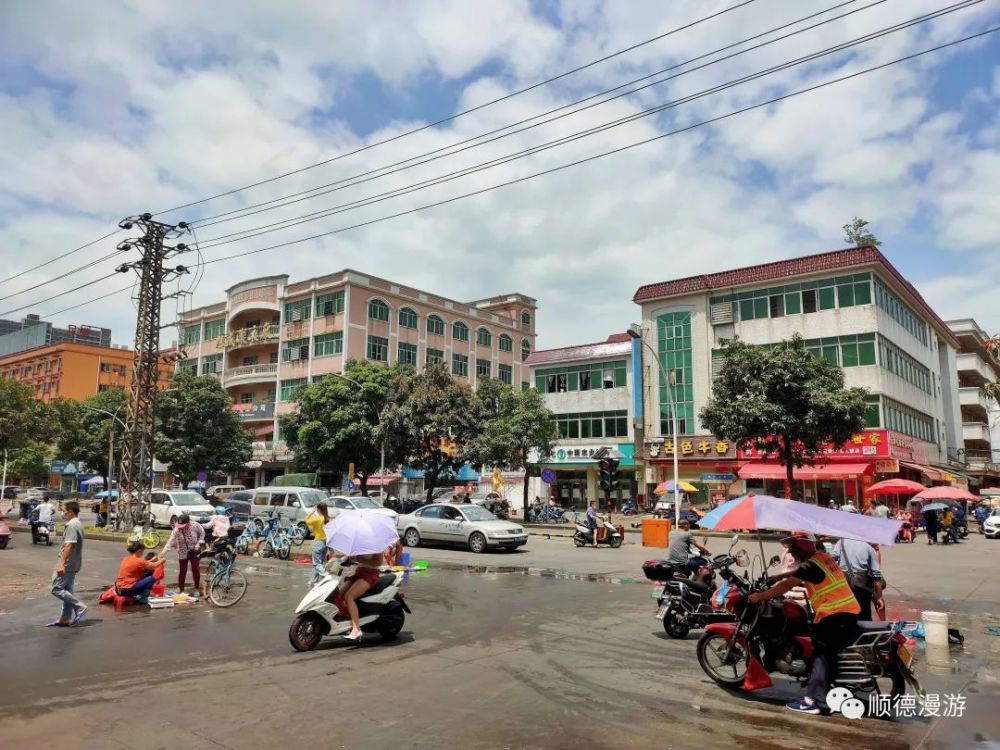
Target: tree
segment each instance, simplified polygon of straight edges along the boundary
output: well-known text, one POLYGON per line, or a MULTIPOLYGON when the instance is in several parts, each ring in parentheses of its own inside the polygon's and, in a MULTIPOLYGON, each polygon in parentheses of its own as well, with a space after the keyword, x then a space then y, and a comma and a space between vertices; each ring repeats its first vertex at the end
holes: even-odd
POLYGON ((48 451, 43 443, 36 441, 31 441, 9 452, 9 459, 7 471, 8 478, 21 479, 34 482, 35 478, 48 473, 46 461, 48 451))
POLYGON ((529 460, 532 452, 537 452, 539 461, 549 456, 559 436, 554 414, 546 407, 543 396, 534 389, 518 390, 490 378, 481 382, 477 391, 484 422, 469 451, 470 461, 478 467, 489 466, 511 471, 524 469, 523 505, 526 519, 529 502, 528 481, 529 460))
POLYGON ((185 488, 201 470, 231 473, 239 471, 252 456, 251 442, 232 406, 232 401, 216 378, 179 373, 173 377, 171 388, 157 395, 155 450, 158 459, 171 464, 171 472, 179 478, 185 488))
POLYGON ((4 449, 13 450, 40 439, 40 435, 49 436, 52 430, 53 422, 47 405, 35 399, 32 387, 26 384, 3 377, 0 381, 0 450, 4 449))
MULTIPOLYGON (((363 494, 367 495, 368 480, 381 466, 383 446, 381 416, 392 395, 410 377, 406 372, 370 362, 349 361, 345 369, 346 379, 331 375, 295 393, 296 412, 281 418, 281 430, 289 446, 295 452, 298 469, 313 471, 346 471, 348 464, 353 463, 363 494)), ((386 467, 396 467, 400 462, 397 441, 390 444, 387 440, 385 462, 386 467)))
POLYGON ((722 371, 714 384, 711 398, 700 414, 701 422, 717 437, 728 439, 739 445, 756 444, 766 456, 775 454, 786 468, 787 493, 790 498, 794 485, 793 468, 813 463, 826 444, 840 445, 865 428, 866 399, 867 391, 862 388, 844 388, 843 371, 837 366, 807 351, 801 337, 797 335, 791 340, 782 342, 770 348, 755 346, 736 340, 725 344, 722 371))
POLYGON ((52 406, 57 414, 61 427, 57 442, 58 457, 84 463, 104 479, 105 487, 110 489, 110 475, 114 474, 114 468, 108 466, 110 434, 114 440, 116 459, 120 458, 123 433, 119 419, 124 422, 128 397, 123 389, 113 389, 93 395, 82 402, 64 400, 53 402, 52 406), (117 419, 113 418, 112 414, 117 414, 117 419))
POLYGON ((851 223, 843 225, 843 229, 845 233, 845 241, 853 247, 867 247, 865 246, 879 247, 882 243, 868 230, 869 222, 856 216, 851 223))
POLYGON ((387 442, 398 455, 405 456, 408 465, 423 472, 428 502, 441 479, 457 474, 473 453, 472 447, 483 422, 481 402, 470 388, 457 382, 450 377, 444 365, 429 365, 424 372, 414 376, 400 386, 387 409, 383 421, 387 442))

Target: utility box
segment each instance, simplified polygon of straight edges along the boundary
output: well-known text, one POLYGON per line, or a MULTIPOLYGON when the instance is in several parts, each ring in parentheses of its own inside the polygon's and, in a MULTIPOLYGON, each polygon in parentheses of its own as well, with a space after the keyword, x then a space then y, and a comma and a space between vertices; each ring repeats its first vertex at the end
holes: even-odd
POLYGON ((642 520, 642 546, 659 547, 664 548, 668 546, 668 539, 672 524, 670 520, 666 519, 646 518, 642 520))

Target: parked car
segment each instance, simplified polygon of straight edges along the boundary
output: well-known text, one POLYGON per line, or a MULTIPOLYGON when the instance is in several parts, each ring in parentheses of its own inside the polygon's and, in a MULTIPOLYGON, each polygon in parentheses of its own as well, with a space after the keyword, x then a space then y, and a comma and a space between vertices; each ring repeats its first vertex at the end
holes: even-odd
POLYGON ((266 521, 272 511, 278 511, 281 515, 281 525, 296 524, 308 534, 308 529, 304 522, 306 515, 321 501, 330 502, 325 492, 313 488, 289 486, 291 487, 265 487, 254 489, 251 504, 250 515, 259 528, 263 528, 266 521))
POLYGON ((985 537, 993 539, 1000 537, 1000 507, 994 507, 992 510, 990 515, 985 519, 983 528, 985 537))
POLYGON ((412 513, 397 517, 397 527, 406 546, 416 547, 426 542, 437 542, 462 545, 475 553, 484 553, 488 548, 515 549, 527 543, 527 534, 521 525, 499 519, 484 508, 473 504, 435 503, 418 509, 412 513))
POLYGON ((207 488, 205 495, 208 498, 214 498, 218 500, 226 500, 229 496, 235 492, 247 490, 244 485, 215 485, 207 488))
POLYGON ((157 490, 153 491, 151 495, 150 507, 153 525, 171 527, 175 524, 178 517, 183 514, 189 515, 192 521, 200 523, 208 522, 215 509, 200 494, 189 490, 157 490))
POLYGON ((20 492, 21 492, 22 488, 18 486, 4 486, 2 489, 2 498, 12 500, 16 498, 20 492))
POLYGON ((251 514, 251 506, 253 495, 252 491, 244 490, 240 490, 232 493, 222 502, 222 506, 226 509, 233 524, 245 525, 250 520, 251 514))
POLYGON ((383 506, 371 498, 364 496, 335 496, 328 499, 328 510, 331 517, 336 517, 340 512, 348 510, 357 510, 361 509, 368 510, 397 519, 398 513, 394 510, 383 506))

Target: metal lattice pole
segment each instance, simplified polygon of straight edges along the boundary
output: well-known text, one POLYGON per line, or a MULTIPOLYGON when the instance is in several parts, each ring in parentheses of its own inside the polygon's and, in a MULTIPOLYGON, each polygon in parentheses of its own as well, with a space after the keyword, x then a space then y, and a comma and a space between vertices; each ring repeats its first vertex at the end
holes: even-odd
POLYGON ((141 525, 149 518, 149 504, 153 473, 155 408, 159 369, 160 315, 164 283, 188 271, 184 266, 167 267, 163 264, 172 257, 189 249, 182 243, 169 247, 163 241, 178 237, 187 230, 186 224, 172 225, 154 221, 149 213, 121 221, 122 229, 141 228, 144 236, 123 242, 120 249, 138 248, 142 256, 137 261, 121 265, 117 270, 123 273, 133 269, 138 274, 137 317, 133 354, 132 376, 121 451, 119 473, 118 524, 141 525))

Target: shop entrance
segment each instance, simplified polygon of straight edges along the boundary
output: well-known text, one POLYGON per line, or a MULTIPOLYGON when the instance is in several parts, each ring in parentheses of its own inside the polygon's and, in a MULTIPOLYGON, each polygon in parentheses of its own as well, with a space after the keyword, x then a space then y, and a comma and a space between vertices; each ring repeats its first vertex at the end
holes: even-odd
POLYGON ((565 509, 582 509, 586 507, 587 501, 587 471, 559 471, 552 487, 553 497, 560 506, 565 509))

